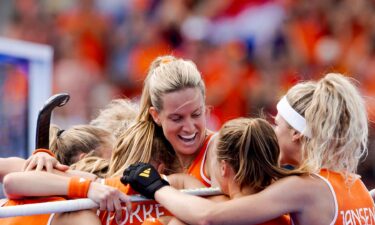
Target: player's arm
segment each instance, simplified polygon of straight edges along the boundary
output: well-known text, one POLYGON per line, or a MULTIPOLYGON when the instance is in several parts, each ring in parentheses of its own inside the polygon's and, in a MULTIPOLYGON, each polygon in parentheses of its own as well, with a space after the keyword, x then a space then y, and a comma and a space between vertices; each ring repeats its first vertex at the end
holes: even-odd
POLYGON ((205 187, 205 185, 197 179, 194 177, 190 175, 181 173, 177 173, 179 174, 174 174, 167 176, 168 181, 170 184, 172 186, 177 189, 186 189, 201 188, 205 187))
POLYGON ((10 173, 14 172, 18 172, 26 170, 31 170, 33 169, 40 170, 44 169, 50 172, 52 172, 54 168, 58 170, 65 171, 69 168, 65 165, 60 164, 54 157, 47 153, 43 152, 39 152, 29 157, 27 160, 18 157, 0 158, 0 182, 2 183, 5 176, 10 173))
POLYGON ((88 172, 76 170, 68 170, 64 172, 63 172, 59 170, 55 170, 55 168, 52 172, 52 173, 64 176, 71 177, 80 177, 94 181, 98 178, 96 175, 88 172))
POLYGON ((186 223, 191 224, 231 224, 231 223, 248 225, 251 224, 257 224, 265 222, 290 212, 299 212, 309 201, 300 193, 309 188, 302 182, 296 180, 297 178, 292 177, 281 180, 262 191, 256 194, 251 195, 223 202, 215 203, 206 199, 195 196, 187 195, 180 192, 169 186, 165 186, 159 189, 155 193, 155 199, 160 203, 174 215, 186 223))
POLYGON ((68 167, 59 163, 55 158, 48 154, 43 152, 41 152, 31 156, 28 160, 23 159, 18 157, 0 158, 0 182, 3 183, 3 178, 8 174, 14 172, 20 172, 26 170, 30 170, 38 168, 44 169, 50 172, 66 176, 77 176, 82 177, 93 180, 97 177, 93 174, 81 171, 74 170, 70 170, 66 171, 68 167), (29 166, 28 162, 34 162, 31 164, 37 166, 29 166), (66 172, 60 172, 64 170, 66 172))
POLYGON ((174 217, 169 221, 168 225, 185 225, 187 224, 183 222, 175 217, 174 217))
POLYGON ((121 202, 125 202, 127 204, 128 210, 130 210, 131 204, 128 196, 115 188, 95 182, 90 182, 92 180, 75 177, 72 178, 68 176, 39 171, 29 171, 25 172, 17 172, 9 174, 4 178, 4 191, 8 198, 12 199, 16 199, 33 196, 65 196, 68 198, 89 198, 98 203, 100 210, 116 211, 116 217, 121 218, 122 213, 121 202))
POLYGON ((255 194, 224 202, 217 203, 207 199, 195 196, 185 194, 172 187, 160 177, 156 170, 152 165, 145 163, 135 163, 125 170, 124 175, 120 180, 124 183, 129 183, 133 189, 150 198, 154 198, 179 219, 186 223, 191 224, 257 224, 265 222, 290 212, 300 212, 304 205, 309 203, 308 199, 304 198, 302 193, 308 189, 305 182, 299 177, 290 177, 280 180, 261 192, 255 194), (144 171, 149 171, 148 176, 143 176, 144 171))
POLYGON ((12 157, 8 158, 0 158, 0 180, 1 184, 3 182, 3 178, 8 174, 13 172, 17 172, 22 171, 23 165, 25 161, 24 159, 16 157, 12 157))
POLYGON ((4 191, 8 198, 12 199, 16 199, 24 197, 37 196, 46 196, 67 195, 68 191, 69 177, 44 172, 36 171, 29 171, 25 172, 16 172, 9 174, 4 177, 3 183, 4 187, 4 191))

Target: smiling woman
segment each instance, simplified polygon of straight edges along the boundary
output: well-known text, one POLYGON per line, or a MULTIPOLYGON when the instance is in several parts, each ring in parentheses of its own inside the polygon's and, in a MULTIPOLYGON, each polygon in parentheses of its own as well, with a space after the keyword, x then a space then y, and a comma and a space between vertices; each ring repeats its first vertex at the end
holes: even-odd
POLYGON ((162 56, 154 60, 150 67, 144 86, 140 103, 140 110, 136 120, 135 124, 125 131, 120 137, 112 157, 109 175, 118 176, 131 164, 137 162, 150 162, 167 174, 178 172, 188 173, 193 175, 208 186, 210 186, 209 169, 207 161, 211 158, 207 148, 213 132, 206 130, 205 86, 200 73, 194 63, 190 61, 176 58, 172 56, 162 56), (155 149, 154 141, 159 143, 155 149))
POLYGON ((204 140, 205 136, 204 137, 205 131, 204 100, 198 88, 187 88, 182 90, 165 94, 163 97, 164 106, 162 110, 159 110, 154 107, 150 107, 150 113, 153 119, 158 125, 162 127, 164 134, 176 151, 176 155, 194 155, 194 154, 204 140))

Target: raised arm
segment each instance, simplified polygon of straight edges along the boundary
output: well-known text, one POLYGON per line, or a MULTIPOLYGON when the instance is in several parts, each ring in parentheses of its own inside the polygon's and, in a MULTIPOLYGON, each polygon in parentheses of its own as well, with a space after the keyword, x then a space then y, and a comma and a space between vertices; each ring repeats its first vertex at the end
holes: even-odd
POLYGON ((60 175, 46 172, 36 171, 28 171, 26 172, 17 172, 9 174, 4 178, 4 191, 8 198, 13 199, 34 196, 53 196, 57 195, 70 197, 81 198, 87 197, 98 203, 101 210, 116 211, 116 217, 121 218, 122 213, 121 202, 125 202, 130 209, 131 206, 129 197, 115 188, 95 182, 89 182, 89 179, 82 180, 76 177, 72 178, 67 175, 60 175), (74 188, 78 189, 75 192, 74 188))
POLYGON ((8 158, 0 158, 0 180, 1 184, 3 182, 3 178, 8 174, 13 172, 17 172, 22 171, 22 168, 25 161, 24 159, 15 157, 12 157, 8 158))
POLYGON ((135 190, 144 195, 153 197, 179 219, 186 223, 191 224, 257 224, 271 220, 290 212, 298 213, 305 205, 311 202, 303 196, 308 188, 301 177, 290 177, 280 180, 259 193, 224 202, 217 203, 206 199, 181 193, 161 180, 156 171, 150 164, 142 163, 138 163, 130 166, 124 173, 122 181, 131 185, 135 190), (142 176, 143 171, 150 171, 150 176, 142 176))
POLYGON ((197 179, 191 175, 180 173, 176 174, 173 174, 166 177, 168 177, 168 181, 170 184, 172 186, 177 189, 186 189, 201 188, 205 187, 205 185, 197 179))
POLYGON ((26 170, 32 170, 34 169, 39 171, 44 169, 49 172, 53 172, 53 168, 62 171, 66 171, 69 167, 65 165, 60 164, 54 157, 49 154, 45 152, 39 152, 29 157, 30 158, 26 160, 18 157, 0 158, 0 182, 2 183, 5 176, 10 173, 15 172, 20 172, 26 170))
POLYGON ((155 199, 171 212, 174 215, 186 223, 191 224, 242 224, 246 225, 263 223, 288 213, 305 213, 306 206, 314 205, 318 205, 314 198, 309 194, 312 187, 309 187, 307 182, 303 181, 306 178, 294 177, 295 176, 282 179, 271 185, 264 190, 258 193, 235 199, 228 201, 216 203, 211 202, 205 199, 194 196, 186 195, 168 186, 163 187, 155 192, 155 199))

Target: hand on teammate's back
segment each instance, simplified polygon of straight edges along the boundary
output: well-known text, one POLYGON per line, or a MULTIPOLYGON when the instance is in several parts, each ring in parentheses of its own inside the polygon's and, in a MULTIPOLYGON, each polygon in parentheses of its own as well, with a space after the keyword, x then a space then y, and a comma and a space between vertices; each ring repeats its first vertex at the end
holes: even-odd
POLYGON ((124 172, 121 181, 124 184, 129 184, 133 189, 141 194, 147 198, 154 199, 155 192, 164 186, 169 185, 169 184, 166 180, 162 179, 160 175, 157 171, 151 164, 147 163, 138 162, 129 166, 124 172))

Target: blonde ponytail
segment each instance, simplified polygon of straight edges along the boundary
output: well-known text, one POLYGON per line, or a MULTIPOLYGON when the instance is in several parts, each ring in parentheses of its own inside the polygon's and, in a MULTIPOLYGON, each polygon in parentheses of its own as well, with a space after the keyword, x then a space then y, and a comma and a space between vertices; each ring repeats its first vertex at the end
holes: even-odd
POLYGON ((306 146, 308 157, 313 159, 319 162, 318 166, 338 171, 344 171, 350 173, 355 173, 360 159, 367 155, 368 127, 367 115, 363 99, 355 86, 348 78, 338 74, 330 73, 318 82, 310 105, 306 111, 306 118, 314 138, 312 138, 306 146))
POLYGON ((355 86, 350 79, 340 74, 330 73, 317 82, 309 82, 297 84, 288 91, 287 98, 293 108, 301 115, 305 117, 307 125, 311 134, 311 138, 302 137, 302 149, 303 161, 300 167, 311 172, 318 172, 321 168, 325 168, 346 173, 355 173, 360 159, 367 155, 368 125, 367 115, 363 99, 355 86))

